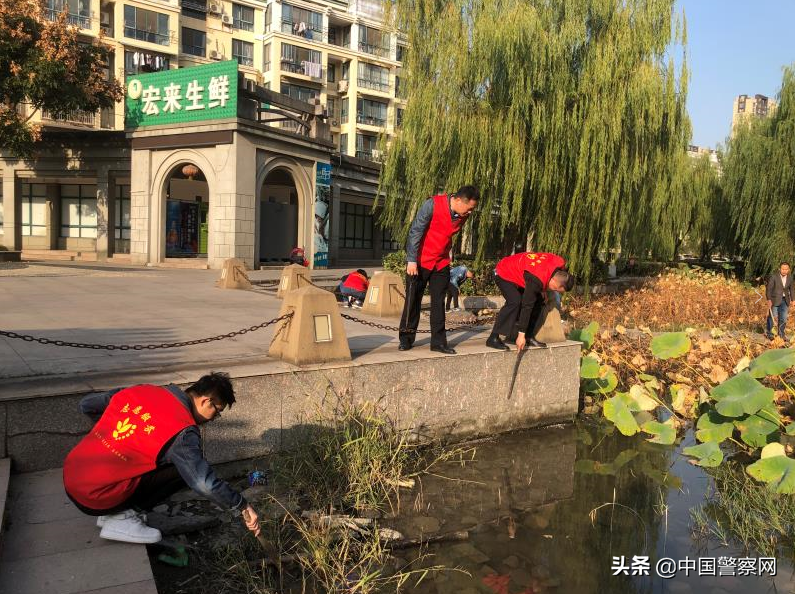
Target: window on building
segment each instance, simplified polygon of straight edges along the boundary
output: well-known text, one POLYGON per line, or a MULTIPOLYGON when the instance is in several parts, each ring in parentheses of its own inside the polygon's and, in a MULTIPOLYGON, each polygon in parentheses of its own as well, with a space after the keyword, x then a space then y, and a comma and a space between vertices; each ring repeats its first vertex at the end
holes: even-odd
POLYGON ((331 63, 327 66, 327 82, 331 83, 336 82, 336 70, 335 66, 331 63))
POLYGON ((399 243, 394 239, 390 230, 386 228, 382 228, 382 251, 395 251, 401 248, 399 243))
POLYGON ((207 15, 207 0, 181 0, 181 11, 183 16, 206 21, 207 15))
POLYGON ((330 96, 327 99, 327 110, 328 116, 331 121, 331 125, 339 125, 340 121, 340 103, 338 99, 330 96))
POLYGON ((397 44, 396 49, 396 60, 402 63, 405 59, 406 50, 407 50, 406 46, 399 44, 397 44))
POLYGON ((254 31, 254 8, 234 3, 233 4, 233 28, 248 31, 254 31))
POLYGON ((281 32, 296 35, 304 38, 316 41, 322 41, 323 33, 323 21, 322 14, 320 13, 300 8, 284 3, 282 6, 282 17, 281 32))
POLYGON ((373 136, 361 134, 356 134, 356 157, 361 159, 372 160, 373 158, 373 151, 378 149, 378 140, 376 136, 373 136))
POLYGON ((406 92, 405 85, 399 75, 395 75, 395 96, 399 98, 405 98, 406 92))
POLYGON ((125 61, 124 66, 126 75, 136 74, 148 72, 155 72, 163 70, 168 70, 170 66, 170 60, 168 56, 150 52, 136 51, 124 51, 124 58, 125 61))
POLYGON ((206 57, 206 32, 184 27, 182 29, 182 52, 188 54, 202 57, 206 57))
POLYGON ((348 154, 348 134, 346 133, 340 135, 340 152, 343 156, 348 154))
POLYGON ((131 208, 130 185, 124 184, 115 185, 116 190, 114 214, 115 222, 115 239, 121 239, 126 240, 130 239, 130 232, 131 228, 130 217, 131 208))
POLYGON ((342 65, 342 74, 341 79, 344 80, 348 81, 349 79, 350 70, 350 66, 349 62, 344 62, 342 65))
POLYGON ((404 113, 404 109, 398 108, 396 110, 396 117, 395 126, 399 129, 402 125, 403 117, 404 113))
POLYGON ((341 247, 345 248, 360 249, 372 249, 373 244, 372 240, 373 218, 370 208, 366 205, 344 202, 340 202, 340 237, 341 247))
POLYGON ((390 38, 388 33, 365 25, 359 25, 359 51, 383 57, 388 57, 390 46, 390 38))
POLYGON ((289 44, 281 43, 281 68, 290 72, 303 74, 317 78, 321 76, 322 70, 321 52, 289 44))
POLYGON ((253 43, 235 39, 232 39, 232 52, 233 58, 237 59, 240 65, 249 66, 253 66, 254 62, 253 58, 254 48, 253 43))
POLYGON ((152 11, 139 8, 134 6, 124 5, 124 36, 130 38, 166 46, 170 44, 169 16, 152 11))
POLYGON ((387 116, 388 104, 360 98, 357 101, 357 123, 375 126, 386 126, 387 120, 387 116))
POLYGON ((93 185, 84 185, 70 184, 61 186, 61 237, 95 238, 97 234, 97 188, 93 185))
POLYGON ((87 29, 91 27, 90 8, 90 3, 83 0, 46 0, 45 16, 50 20, 56 20, 65 9, 67 13, 66 20, 67 24, 87 29))
POLYGON ((382 92, 387 92, 390 90, 389 77, 389 69, 387 68, 365 62, 360 62, 358 72, 358 85, 365 88, 376 90, 382 92))
POLYGON ((344 124, 348 122, 349 110, 349 101, 347 97, 341 99, 341 123, 344 124))
POLYGON ((306 102, 312 99, 319 97, 320 91, 317 89, 286 83, 282 83, 281 88, 281 93, 295 99, 306 102))
POLYGON ((47 231, 46 214, 46 186, 43 184, 33 184, 21 183, 22 201, 22 236, 45 236, 47 231))
POLYGON ((272 4, 268 4, 265 10, 265 16, 264 29, 265 33, 271 32, 272 20, 272 4))
POLYGON ((267 72, 270 71, 271 63, 271 44, 267 43, 264 47, 263 64, 263 72, 267 72))

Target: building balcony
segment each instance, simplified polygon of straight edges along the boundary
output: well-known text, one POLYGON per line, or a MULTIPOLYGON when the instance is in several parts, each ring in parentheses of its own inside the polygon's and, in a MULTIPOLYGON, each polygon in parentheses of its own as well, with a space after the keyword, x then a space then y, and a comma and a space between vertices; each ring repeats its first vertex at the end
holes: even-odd
POLYGON ((321 64, 306 61, 296 62, 289 60, 282 59, 280 64, 282 71, 315 79, 323 79, 323 69, 321 64))
POLYGON ((362 52, 384 58, 389 58, 390 52, 390 48, 378 45, 375 45, 362 42, 359 42, 358 47, 360 52, 362 52))
POLYGON ((124 37, 137 40, 164 46, 170 45, 172 40, 175 39, 175 35, 173 31, 166 33, 158 33, 125 26, 124 29, 124 37))
POLYGON ((307 23, 294 21, 287 19, 282 19, 281 32, 299 37, 299 38, 320 43, 328 42, 328 29, 316 28, 307 23))
POLYGON ((373 116, 367 116, 358 112, 356 120, 358 124, 377 127, 386 127, 387 122, 386 118, 381 118, 373 116))
POLYGON ((360 159, 373 161, 374 160, 373 153, 371 150, 356 150, 356 158, 360 159))
MULTIPOLYGON (((75 26, 85 29, 91 29, 91 16, 87 13, 68 13, 66 17, 66 23, 75 26)), ((51 21, 56 21, 63 11, 51 9, 45 9, 45 17, 51 21)))
POLYGON ((392 87, 389 83, 382 80, 378 80, 362 78, 358 78, 357 81, 359 87, 363 88, 377 91, 383 93, 390 93, 392 87))
POLYGON ((41 110, 41 121, 45 126, 49 123, 60 124, 71 126, 98 129, 113 129, 115 125, 115 110, 108 108, 94 112, 79 110, 71 110, 62 115, 58 116, 46 110, 41 110))

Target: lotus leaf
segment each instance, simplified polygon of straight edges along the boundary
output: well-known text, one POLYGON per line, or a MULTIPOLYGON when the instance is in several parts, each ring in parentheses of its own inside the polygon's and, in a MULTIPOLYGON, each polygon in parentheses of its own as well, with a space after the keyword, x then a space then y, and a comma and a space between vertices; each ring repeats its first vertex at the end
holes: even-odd
POLYGON ((795 423, 790 423, 790 424, 786 426, 785 433, 790 436, 795 436, 795 423))
MULTIPOLYGON (((659 403, 656 399, 651 397, 646 389, 642 386, 638 385, 634 385, 630 389, 629 395, 637 407, 637 411, 650 411, 656 409, 659 403)), ((634 407, 632 410, 636 410, 634 407)))
POLYGON ((585 348, 588 349, 592 346, 599 329, 599 325, 595 322, 591 322, 589 325, 581 329, 575 329, 570 332, 569 337, 570 340, 582 342, 585 348))
POLYGON ((659 335, 652 339, 651 344, 652 354, 659 359, 668 359, 680 357, 689 351, 691 347, 691 341, 685 332, 670 332, 659 335))
POLYGON ((584 386, 585 392, 607 394, 614 390, 618 384, 618 378, 614 370, 609 366, 600 366, 599 372, 599 376, 595 379, 588 380, 584 386))
POLYGON ((604 416, 613 423, 623 435, 630 436, 636 434, 640 429, 629 407, 634 404, 629 395, 622 393, 606 400, 603 405, 604 416))
POLYGON ((628 462, 637 456, 639 452, 635 450, 624 450, 610 463, 591 460, 579 460, 575 462, 575 471, 586 474, 613 475, 628 462))
POLYGON ((650 442, 665 445, 669 445, 673 444, 676 438, 676 429, 673 416, 663 423, 652 421, 647 422, 641 427, 644 432, 654 435, 655 436, 647 440, 650 442))
POLYGON ((769 350, 763 353, 751 362, 749 370, 752 377, 757 378, 762 378, 771 375, 779 375, 785 372, 795 364, 795 348, 769 350))
POLYGON ((786 452, 785 448, 781 443, 777 442, 767 444, 762 450, 761 453, 761 459, 778 456, 785 456, 786 452))
POLYGON ((733 419, 722 416, 714 410, 710 410, 700 416, 697 422, 697 428, 696 437, 699 442, 711 442, 720 443, 732 436, 734 429, 733 419))
POLYGON ((762 482, 768 483, 771 489, 778 493, 789 494, 795 493, 795 460, 783 455, 776 455, 763 458, 747 467, 746 469, 749 475, 762 482))
POLYGON ((582 357, 581 364, 580 377, 586 379, 595 379, 599 377, 600 366, 598 361, 591 357, 582 357))
POLYGON ((734 424, 740 431, 742 440, 747 444, 753 447, 762 447, 769 443, 778 431, 780 417, 772 402, 754 414, 734 420, 734 424))
POLYGON ((747 372, 743 372, 729 379, 712 390, 710 394, 717 401, 716 409, 723 416, 736 418, 748 414, 754 414, 766 405, 772 402, 775 390, 763 386, 747 372))
POLYGON ((685 448, 682 453, 699 459, 694 463, 703 467, 717 467, 723 460, 723 453, 717 443, 713 442, 709 442, 685 448))

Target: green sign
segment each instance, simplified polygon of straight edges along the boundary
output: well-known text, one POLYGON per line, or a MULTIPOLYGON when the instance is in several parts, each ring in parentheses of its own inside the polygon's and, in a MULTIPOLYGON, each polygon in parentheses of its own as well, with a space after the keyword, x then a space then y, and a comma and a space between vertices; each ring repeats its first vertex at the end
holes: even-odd
POLYGON ((205 65, 130 76, 126 78, 125 127, 129 129, 145 126, 163 125, 237 117, 237 60, 231 60, 205 65))

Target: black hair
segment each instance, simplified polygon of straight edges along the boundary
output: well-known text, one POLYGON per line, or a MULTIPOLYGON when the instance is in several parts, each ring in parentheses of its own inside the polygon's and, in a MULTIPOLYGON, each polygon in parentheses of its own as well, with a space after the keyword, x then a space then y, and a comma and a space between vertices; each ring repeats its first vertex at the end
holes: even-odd
POLYGON ((465 185, 460 187, 454 195, 455 196, 465 201, 463 202, 468 202, 471 200, 480 200, 480 195, 478 189, 472 185, 465 185))
POLYGON ((369 278, 369 277, 366 271, 362 269, 357 269, 357 271, 356 272, 364 276, 365 278, 369 278))
POLYGON ((202 376, 199 380, 189 387, 187 391, 199 396, 214 396, 230 409, 236 400, 233 387, 228 374, 223 372, 211 372, 210 374, 202 376))
POLYGON ((785 265, 790 266, 789 262, 785 261, 783 261, 780 263, 780 267, 785 265))
POLYGON ((553 277, 556 277, 567 292, 571 291, 574 287, 576 283, 576 280, 575 276, 568 272, 566 269, 560 268, 553 273, 553 277))

